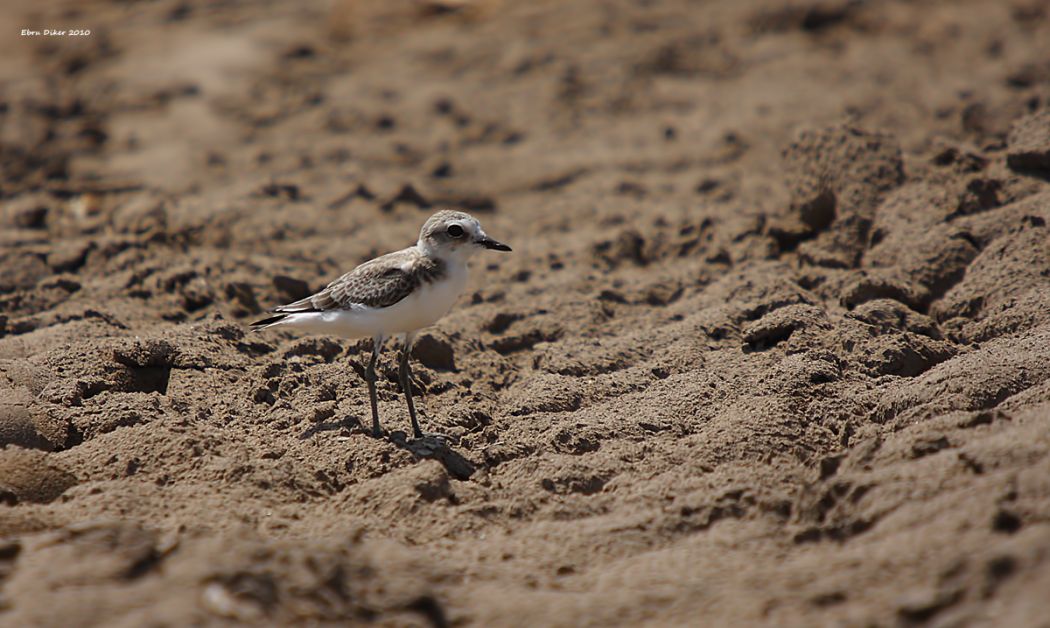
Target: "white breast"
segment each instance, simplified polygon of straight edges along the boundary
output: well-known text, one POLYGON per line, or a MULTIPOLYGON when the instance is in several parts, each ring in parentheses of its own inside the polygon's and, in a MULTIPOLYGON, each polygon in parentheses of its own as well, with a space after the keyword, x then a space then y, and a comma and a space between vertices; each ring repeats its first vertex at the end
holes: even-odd
POLYGON ((386 321, 384 330, 387 334, 408 332, 432 325, 449 311, 461 294, 466 284, 468 274, 466 265, 449 268, 449 274, 441 280, 430 284, 425 284, 409 296, 390 307, 375 311, 386 321))

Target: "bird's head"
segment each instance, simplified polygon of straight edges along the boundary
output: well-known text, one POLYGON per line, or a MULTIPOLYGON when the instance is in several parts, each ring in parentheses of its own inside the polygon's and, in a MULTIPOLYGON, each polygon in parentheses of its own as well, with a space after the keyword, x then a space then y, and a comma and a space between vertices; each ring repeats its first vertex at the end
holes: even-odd
POLYGON ((420 233, 418 245, 427 253, 436 257, 468 259, 475 252, 482 249, 488 249, 500 251, 511 251, 510 247, 491 238, 485 233, 477 219, 466 213, 452 210, 442 210, 430 217, 423 226, 420 233))

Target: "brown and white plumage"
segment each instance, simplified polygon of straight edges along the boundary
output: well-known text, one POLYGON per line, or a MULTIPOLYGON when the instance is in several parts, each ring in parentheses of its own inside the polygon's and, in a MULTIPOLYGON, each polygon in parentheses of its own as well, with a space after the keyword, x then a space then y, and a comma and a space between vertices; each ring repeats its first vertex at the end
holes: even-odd
POLYGON ((336 308, 351 308, 362 305, 370 307, 390 307, 424 284, 439 280, 445 275, 445 263, 440 259, 427 258, 415 247, 378 257, 363 264, 330 283, 326 288, 316 294, 296 302, 276 308, 275 312, 288 313, 306 311, 321 311, 336 308))
POLYGON ((322 290, 308 297, 273 309, 278 315, 252 324, 264 328, 278 323, 288 318, 290 314, 373 308, 388 308, 398 303, 423 285, 441 280, 446 274, 446 263, 439 258, 431 258, 421 253, 417 247, 410 248, 387 254, 364 263, 330 283, 322 290))

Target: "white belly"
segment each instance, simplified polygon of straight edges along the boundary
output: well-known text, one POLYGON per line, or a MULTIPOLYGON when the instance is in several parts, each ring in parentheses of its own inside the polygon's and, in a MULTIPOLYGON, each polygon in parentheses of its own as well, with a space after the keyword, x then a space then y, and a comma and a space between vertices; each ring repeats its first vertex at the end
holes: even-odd
POLYGON ((339 309, 322 312, 293 313, 275 325, 280 326, 285 325, 313 333, 352 338, 383 336, 388 337, 398 334, 411 332, 431 325, 445 315, 459 297, 467 281, 467 271, 465 266, 461 269, 453 269, 443 280, 422 286, 412 294, 391 306, 384 308, 359 307, 352 309, 339 309))

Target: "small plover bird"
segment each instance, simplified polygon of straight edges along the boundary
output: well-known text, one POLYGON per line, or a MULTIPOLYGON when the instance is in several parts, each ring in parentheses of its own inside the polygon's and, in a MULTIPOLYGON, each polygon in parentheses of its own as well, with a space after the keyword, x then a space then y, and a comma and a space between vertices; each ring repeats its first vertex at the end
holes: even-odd
POLYGON ((475 218, 463 212, 444 210, 436 213, 425 222, 415 245, 365 262, 329 284, 322 291, 303 299, 274 309, 275 316, 251 324, 258 330, 284 326, 308 332, 351 338, 371 337, 373 341, 372 355, 365 373, 370 399, 374 437, 382 435, 377 406, 375 367, 385 340, 396 335, 400 337, 402 348, 399 358, 399 380, 406 399, 414 435, 420 439, 423 435, 418 423, 412 395, 409 354, 418 330, 431 325, 447 313, 467 284, 469 259, 480 249, 511 251, 510 247, 489 237, 475 218))

